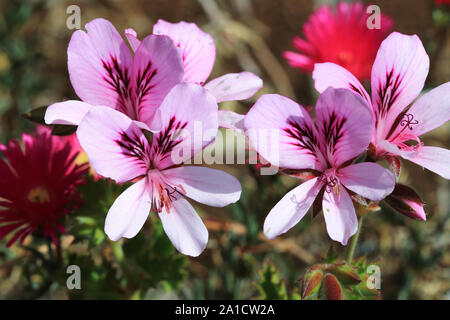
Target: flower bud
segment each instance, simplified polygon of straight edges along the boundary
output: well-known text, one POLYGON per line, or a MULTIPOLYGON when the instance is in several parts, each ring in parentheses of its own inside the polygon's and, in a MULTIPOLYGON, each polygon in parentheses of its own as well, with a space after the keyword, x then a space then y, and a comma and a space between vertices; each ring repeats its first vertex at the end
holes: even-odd
POLYGON ((333 274, 329 273, 327 273, 324 278, 323 292, 321 293, 321 297, 324 298, 328 300, 341 300, 344 298, 343 295, 343 289, 337 278, 333 274))
POLYGON ((323 271, 319 268, 315 268, 313 265, 306 273, 303 279, 302 286, 302 299, 316 299, 318 298, 318 294, 321 286, 323 275, 323 271))
POLYGON ((426 221, 426 215, 423 206, 424 206, 424 202, 416 192, 408 186, 400 184, 396 184, 394 191, 384 200, 388 205, 400 213, 405 215, 411 218, 426 221))

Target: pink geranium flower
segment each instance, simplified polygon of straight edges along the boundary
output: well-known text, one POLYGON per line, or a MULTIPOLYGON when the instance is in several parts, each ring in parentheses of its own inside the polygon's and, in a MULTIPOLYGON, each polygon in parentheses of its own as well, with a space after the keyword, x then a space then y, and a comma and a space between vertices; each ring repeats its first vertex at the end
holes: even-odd
POLYGON ((351 4, 344 2, 337 4, 335 10, 329 5, 321 6, 317 11, 313 13, 303 27, 303 33, 306 40, 294 36, 293 45, 300 53, 288 51, 284 52, 284 56, 291 66, 308 73, 312 73, 315 63, 328 62, 333 62, 349 70, 359 79, 366 79, 370 77, 370 70, 376 55, 379 45, 392 29, 393 23, 390 18, 382 14, 380 18, 380 29, 368 29, 367 24, 370 15, 366 11, 368 7, 359 2, 351 4))
POLYGON ((199 85, 184 83, 174 87, 160 105, 161 115, 161 131, 154 134, 152 139, 148 140, 139 126, 126 115, 110 108, 100 107, 92 108, 79 125, 77 133, 81 145, 88 155, 92 166, 100 175, 114 179, 117 183, 136 182, 118 197, 108 212, 105 225, 105 231, 111 240, 116 241, 122 237, 131 238, 137 234, 145 222, 151 209, 156 211, 161 219, 164 230, 174 245, 181 253, 192 256, 198 256, 204 249, 208 240, 208 232, 202 221, 184 196, 208 205, 222 207, 234 202, 240 198, 241 188, 238 180, 224 172, 210 168, 182 165, 214 140, 218 129, 217 104, 213 96, 199 85), (199 133, 196 128, 203 129, 199 133))
POLYGON ((424 146, 419 137, 424 134, 446 123, 450 118, 450 81, 436 88, 429 91, 415 101, 412 106, 408 107, 421 93, 429 68, 429 59, 419 38, 415 35, 409 36, 394 32, 381 45, 372 69, 371 85, 372 99, 361 84, 350 72, 335 64, 330 63, 316 64, 313 75, 316 89, 321 93, 330 86, 337 88, 348 88, 364 98, 368 105, 372 107, 375 118, 375 128, 372 139, 374 156, 384 158, 399 156, 422 166, 440 175, 446 179, 450 179, 450 150, 437 147, 424 146))
POLYGON ((71 142, 64 138, 52 136, 49 129, 40 128, 38 134, 34 135, 22 134, 22 143, 14 139, 10 141, 7 146, 0 145, 0 149, 6 159, 0 159, 0 213, 0 240, 9 234, 14 233, 6 245, 10 246, 17 241, 23 242, 26 237, 37 230, 41 231, 44 236, 49 236, 56 246, 58 231, 62 233, 66 232, 61 220, 81 204, 81 196, 75 188, 83 182, 82 178, 88 171, 87 163, 79 165, 74 162, 80 151, 73 147, 71 142))
POLYGON ((148 35, 135 49, 134 56, 127 44, 111 23, 103 19, 96 19, 86 24, 87 33, 81 30, 75 31, 72 36, 68 48, 68 67, 70 80, 75 91, 82 101, 71 100, 53 104, 48 109, 45 116, 46 124, 65 124, 78 125, 85 114, 94 106, 106 106, 122 112, 135 121, 143 128, 158 129, 158 121, 153 122, 157 110, 163 100, 170 90, 183 79, 183 61, 180 53, 169 37, 161 35, 148 35))
POLYGON ((349 238, 356 232, 358 224, 354 207, 350 195, 354 193, 374 201, 381 200, 391 193, 395 185, 395 179, 390 171, 375 163, 364 162, 352 164, 355 159, 367 149, 372 135, 373 127, 373 116, 363 99, 353 94, 350 90, 329 88, 319 98, 316 105, 316 127, 307 110, 290 99, 277 95, 263 95, 246 115, 245 124, 251 145, 266 159, 286 173, 294 176, 299 173, 307 172, 313 177, 289 192, 282 199, 269 213, 264 223, 264 233, 270 239, 288 231, 302 219, 314 202, 322 200, 322 206, 328 233, 332 239, 346 245, 349 238), (277 135, 267 133, 276 129, 277 135))
MULTIPOLYGON (((205 84, 212 70, 215 61, 216 51, 213 38, 207 33, 201 30, 196 24, 184 22, 174 23, 170 23, 160 19, 153 27, 153 34, 169 36, 180 50, 182 55, 184 68, 184 74, 183 81, 201 84, 215 97, 218 103, 225 101, 242 100, 247 99, 254 95, 263 85, 262 80, 251 72, 229 73, 214 79, 205 84)), ((219 110, 219 126, 222 127, 243 130, 243 116, 228 110, 219 110)), ((137 48, 140 42, 137 38, 136 32, 132 29, 127 29, 125 33, 129 41, 132 48, 137 48)))

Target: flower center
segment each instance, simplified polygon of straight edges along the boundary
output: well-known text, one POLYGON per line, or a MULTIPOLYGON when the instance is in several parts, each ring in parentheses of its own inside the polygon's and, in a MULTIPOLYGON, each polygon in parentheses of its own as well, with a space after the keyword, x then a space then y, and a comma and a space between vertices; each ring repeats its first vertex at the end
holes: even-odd
POLYGON ((345 65, 347 66, 352 64, 354 60, 354 57, 352 53, 347 51, 343 51, 338 54, 338 61, 339 61, 341 65, 345 65))
POLYGON ((35 203, 46 203, 50 202, 50 196, 48 192, 44 187, 40 186, 33 188, 28 194, 27 198, 30 202, 35 203))
POLYGON ((324 184, 325 186, 325 190, 328 194, 329 193, 333 192, 334 194, 339 195, 340 193, 340 182, 335 168, 330 168, 325 171, 319 178, 324 184))
POLYGON ((413 126, 418 124, 420 122, 414 119, 414 115, 406 113, 403 117, 399 124, 402 128, 394 138, 388 140, 395 144, 401 149, 405 151, 413 151, 422 146, 423 144, 418 137, 414 134, 408 131, 413 130, 413 126))
POLYGON ((166 212, 170 214, 170 211, 173 206, 172 202, 178 198, 179 193, 186 194, 186 192, 181 185, 173 186, 167 183, 159 171, 153 169, 148 171, 149 182, 151 186, 153 209, 157 212, 161 212, 164 207, 166 212))

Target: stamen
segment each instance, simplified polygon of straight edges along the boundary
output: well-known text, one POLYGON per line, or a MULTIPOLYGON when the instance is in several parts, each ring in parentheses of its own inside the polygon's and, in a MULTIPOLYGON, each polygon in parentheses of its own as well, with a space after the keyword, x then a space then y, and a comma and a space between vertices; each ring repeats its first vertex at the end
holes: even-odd
POLYGON ((46 188, 39 186, 35 188, 33 188, 28 194, 28 198, 27 196, 28 201, 32 202, 33 203, 46 203, 50 202, 50 197, 49 193, 46 188))
POLYGON ((414 118, 413 114, 405 114, 403 117, 407 119, 403 119, 400 123, 401 126, 405 127, 402 131, 407 127, 411 130, 413 129, 412 125, 416 125, 419 123, 416 119, 415 121, 414 118))
POLYGON ((411 146, 405 145, 407 144, 403 143, 409 140, 416 140, 419 146, 421 143, 420 139, 415 135, 411 133, 405 132, 406 129, 413 130, 413 126, 419 124, 419 121, 414 119, 414 115, 412 114, 406 113, 402 116, 402 120, 399 123, 401 127, 403 127, 396 135, 394 138, 389 138, 389 141, 391 141, 400 147, 404 149, 411 149, 411 146))
POLYGON ((337 176, 336 177, 336 173, 335 169, 327 169, 329 170, 325 171, 323 175, 319 177, 319 180, 323 182, 325 186, 325 190, 328 194, 329 193, 333 192, 334 194, 339 195, 340 193, 340 182, 337 176))
POLYGON ((166 182, 163 176, 159 172, 155 170, 151 170, 148 174, 149 178, 151 182, 152 190, 152 197, 154 205, 153 209, 158 212, 162 212, 163 207, 168 214, 173 206, 173 201, 177 201, 177 194, 186 194, 185 189, 181 185, 173 186, 166 182))

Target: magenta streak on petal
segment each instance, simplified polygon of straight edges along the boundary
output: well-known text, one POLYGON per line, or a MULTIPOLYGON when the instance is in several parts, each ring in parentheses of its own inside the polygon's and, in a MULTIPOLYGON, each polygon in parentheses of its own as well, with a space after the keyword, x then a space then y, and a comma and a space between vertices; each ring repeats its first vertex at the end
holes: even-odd
POLYGON ((126 114, 130 116, 131 118, 136 120, 136 115, 132 105, 130 106, 131 97, 130 90, 130 80, 129 73, 127 68, 121 68, 116 57, 110 56, 110 63, 102 59, 103 68, 108 72, 108 77, 104 76, 103 78, 118 94, 120 98, 120 105, 113 107, 117 107, 126 114))
POLYGON ((314 136, 313 129, 308 126, 309 125, 304 124, 302 125, 292 120, 288 120, 289 127, 283 129, 286 133, 298 142, 292 143, 292 144, 301 148, 308 150, 308 154, 314 155, 318 152, 317 147, 318 143, 316 137, 314 136))
POLYGON ((155 85, 151 85, 152 80, 155 76, 157 73, 157 69, 154 69, 154 70, 150 72, 152 64, 149 62, 144 70, 139 70, 137 75, 136 82, 136 105, 139 106, 142 100, 145 96, 155 85))
POLYGON ((376 112, 376 127, 380 118, 385 116, 388 112, 399 96, 401 92, 399 90, 400 83, 404 80, 399 73, 395 78, 393 78, 394 74, 394 69, 392 68, 390 72, 386 74, 386 82, 383 87, 379 82, 378 95, 379 100, 376 112))
POLYGON ((348 85, 349 83, 349 88, 356 93, 365 99, 366 99, 366 96, 364 94, 363 88, 361 89, 362 88, 357 88, 353 83, 349 82, 348 85))
POLYGON ((121 139, 114 140, 122 149, 122 154, 126 156, 134 159, 143 167, 147 169, 149 165, 148 154, 144 144, 137 136, 131 137, 125 132, 121 132, 121 139))
POLYGON ((187 126, 187 122, 183 123, 177 121, 174 115, 170 119, 168 124, 166 128, 156 136, 156 148, 155 153, 153 156, 155 159, 158 154, 162 157, 157 160, 161 161, 167 158, 170 154, 174 147, 175 147, 183 141, 183 139, 178 137, 183 129, 187 126))
POLYGON ((142 101, 149 92, 155 85, 151 83, 157 73, 157 69, 151 70, 152 66, 152 62, 148 62, 147 66, 143 70, 139 70, 135 80, 134 96, 131 93, 130 80, 129 73, 127 68, 121 68, 116 57, 111 56, 111 61, 109 62, 102 60, 103 66, 109 76, 104 76, 104 80, 111 85, 113 89, 117 92, 120 98, 120 104, 117 108, 134 120, 139 120, 140 105, 142 101))
POLYGON ((325 142, 326 142, 325 149, 328 159, 331 159, 333 154, 336 152, 336 146, 340 139, 343 137, 344 133, 343 127, 347 119, 344 117, 339 118, 337 114, 333 111, 327 120, 323 122, 323 131, 325 142))

